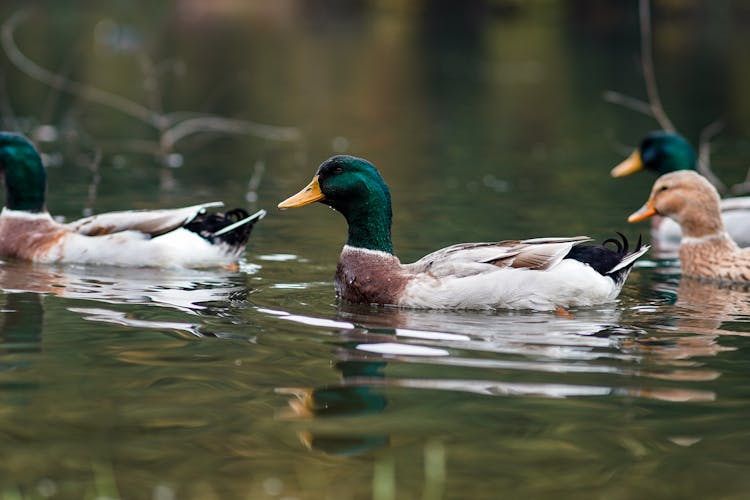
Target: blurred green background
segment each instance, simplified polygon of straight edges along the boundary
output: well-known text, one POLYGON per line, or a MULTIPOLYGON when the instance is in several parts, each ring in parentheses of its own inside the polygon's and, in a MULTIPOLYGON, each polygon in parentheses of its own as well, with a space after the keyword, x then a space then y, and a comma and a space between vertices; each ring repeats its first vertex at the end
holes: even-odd
MULTIPOLYGON (((91 161, 99 149, 101 182, 91 209, 97 211, 134 206, 166 206, 219 197, 231 204, 244 204, 248 182, 259 162, 265 167, 256 203, 268 209, 304 184, 322 159, 341 151, 371 159, 381 170, 394 191, 396 248, 414 258, 427 246, 462 240, 506 238, 561 231, 604 235, 644 200, 653 179, 644 176, 614 182, 607 173, 656 123, 650 118, 603 100, 606 89, 646 98, 639 62, 638 2, 473 0, 467 1, 295 1, 185 0, 160 2, 108 1, 89 2, 3 2, 0 13, 4 20, 22 8, 28 13, 13 29, 15 43, 30 60, 75 82, 116 94, 159 113, 196 112, 290 128, 296 140, 277 140, 244 134, 192 134, 176 144, 169 160, 180 168, 163 168, 165 158, 156 154, 160 131, 117 110, 37 82, 4 59, 2 67, 2 128, 24 131, 41 140, 52 125, 56 141, 38 141, 53 160, 50 179, 50 210, 57 214, 76 217, 87 199, 91 161)), ((653 10, 654 58, 664 106, 679 130, 696 145, 701 128, 720 118, 724 126, 713 147, 713 167, 728 184, 742 181, 750 162, 750 70, 748 64, 750 8, 743 1, 656 1, 653 10)), ((286 215, 289 224, 308 223, 317 217, 295 212, 286 215)), ((342 228, 325 216, 325 227, 342 228)))

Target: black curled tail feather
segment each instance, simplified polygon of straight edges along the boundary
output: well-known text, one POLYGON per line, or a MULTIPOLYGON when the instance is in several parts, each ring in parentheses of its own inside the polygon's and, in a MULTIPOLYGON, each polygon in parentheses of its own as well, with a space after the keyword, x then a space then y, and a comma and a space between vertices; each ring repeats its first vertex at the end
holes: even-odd
POLYGON ((572 248, 566 257, 585 263, 604 276, 608 276, 619 283, 623 283, 634 263, 648 248, 643 246, 641 234, 635 247, 631 252, 628 239, 622 233, 616 232, 620 239, 612 238, 606 239, 599 245, 578 245, 572 248), (609 247, 608 244, 613 244, 615 249, 609 247))
MULTIPOLYGON (((603 241, 601 245, 605 246, 609 243, 614 243, 617 248, 617 252, 622 256, 627 255, 629 248, 629 242, 626 236, 616 230, 616 234, 620 237, 620 240, 613 238, 609 238, 603 241)), ((640 243, 640 234, 639 236, 639 245, 640 243)))
POLYGON ((241 208, 237 208, 223 213, 206 213, 200 214, 183 227, 199 235, 212 244, 224 243, 234 249, 239 250, 245 246, 249 238, 255 223, 263 217, 261 215, 228 231, 221 231, 227 227, 250 217, 248 212, 241 208))

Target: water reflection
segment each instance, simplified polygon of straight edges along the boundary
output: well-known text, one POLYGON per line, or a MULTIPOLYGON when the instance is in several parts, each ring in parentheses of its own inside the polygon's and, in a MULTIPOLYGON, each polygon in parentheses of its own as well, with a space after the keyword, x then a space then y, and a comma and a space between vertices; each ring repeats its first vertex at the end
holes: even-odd
MULTIPOLYGON (((362 453, 391 442, 387 433, 355 432, 351 429, 368 429, 369 416, 383 413, 386 422, 389 394, 395 390, 444 391, 495 397, 554 398, 637 398, 676 403, 712 402, 717 396, 706 384, 720 377, 720 372, 705 367, 701 357, 717 355, 727 349, 717 344, 715 330, 711 335, 699 332, 696 323, 686 323, 682 331, 654 332, 654 325, 642 326, 638 305, 633 313, 620 305, 578 310, 569 318, 550 313, 414 311, 339 304, 334 320, 261 308, 259 312, 320 330, 333 337, 331 354, 340 377, 338 384, 301 388, 277 388, 278 393, 290 396, 283 418, 307 422, 298 434, 307 447, 331 454, 362 453), (348 419, 334 427, 327 422, 334 417, 348 419)), ((681 284, 678 294, 696 293, 696 289, 689 284, 681 284)))
POLYGON ((657 271, 658 278, 652 286, 659 293, 672 297, 666 305, 646 306, 647 315, 635 322, 650 332, 630 347, 657 361, 660 365, 677 367, 673 373, 660 373, 661 378, 676 380, 712 380, 720 376, 719 372, 703 369, 699 371, 691 369, 704 365, 701 359, 737 349, 721 344, 723 336, 742 337, 748 336, 750 312, 750 297, 747 286, 737 285, 722 285, 679 276, 679 268, 666 266, 657 271), (679 370, 680 366, 691 370, 679 370))
POLYGON ((41 350, 41 344, 43 321, 43 310, 42 299, 39 295, 31 293, 12 293, 6 295, 2 310, 2 324, 0 328, 0 351, 2 355, 29 352, 36 352, 41 350))
MULTIPOLYGON (((248 291, 244 283, 246 275, 255 271, 257 267, 244 264, 244 273, 225 271, 131 269, 84 266, 48 266, 17 261, 0 262, 0 290, 4 291, 8 309, 15 314, 3 314, 6 324, 13 322, 41 321, 44 310, 41 298, 46 294, 68 299, 78 299, 80 306, 68 307, 66 310, 81 314, 84 319, 133 327, 172 331, 195 337, 214 334, 202 330, 200 322, 164 321, 137 318, 130 310, 112 309, 101 307, 87 307, 86 301, 116 305, 139 305, 156 306, 196 316, 215 314, 234 299, 243 299, 248 291), (33 297, 34 311, 30 310, 28 297, 33 297), (26 307, 15 307, 19 302, 26 307)), ((41 335, 41 322, 36 326, 41 335)))
POLYGON ((115 304, 150 304, 172 308, 190 314, 196 314, 212 302, 225 300, 235 295, 245 293, 243 275, 254 272, 259 268, 248 265, 243 266, 244 273, 220 270, 207 271, 182 269, 166 270, 96 266, 50 266, 15 261, 0 263, 0 289, 6 292, 32 292, 55 295, 66 298, 93 300, 115 304))
POLYGON ((682 277, 678 286, 676 307, 680 308, 675 324, 681 331, 690 331, 697 333, 724 335, 746 336, 748 327, 740 323, 750 320, 750 287, 739 285, 721 285, 713 283, 708 283, 686 277, 682 277), (722 328, 727 322, 733 322, 731 329, 722 328))
MULTIPOLYGON (((385 378, 382 371, 388 363, 376 360, 360 360, 340 361, 334 364, 334 368, 340 373, 341 380, 339 384, 322 386, 318 388, 277 388, 276 393, 292 396, 287 411, 280 414, 283 419, 300 419, 305 420, 339 418, 357 418, 376 415, 384 411, 387 405, 387 400, 380 390, 372 384, 372 380, 385 378)), ((388 445, 390 441, 389 435, 384 433, 356 432, 351 430, 341 431, 320 430, 311 428, 297 432, 298 436, 308 449, 320 451, 328 454, 348 456, 361 454, 388 445)), ((355 424, 353 428, 363 427, 355 424)))

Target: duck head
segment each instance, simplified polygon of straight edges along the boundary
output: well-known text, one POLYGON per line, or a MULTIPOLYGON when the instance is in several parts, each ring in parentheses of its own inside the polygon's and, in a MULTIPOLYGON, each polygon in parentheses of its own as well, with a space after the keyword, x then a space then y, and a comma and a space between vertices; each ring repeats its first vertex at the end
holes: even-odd
POLYGON ((622 177, 644 169, 650 170, 660 175, 681 170, 696 170, 697 157, 691 145, 679 134, 663 131, 655 131, 646 135, 639 146, 630 156, 611 171, 612 177, 622 177))
POLYGON ((35 212, 43 212, 45 208, 46 172, 39 154, 33 144, 22 135, 4 132, 0 132, 0 173, 4 177, 6 194, 5 205, 8 209, 35 212))
POLYGON ((384 180, 374 165, 365 159, 344 155, 339 155, 328 159, 319 166, 311 182, 297 194, 281 202, 278 207, 282 209, 300 207, 317 201, 330 206, 345 217, 349 226, 349 236, 347 242, 350 246, 393 253, 390 233, 392 216, 390 192, 384 180))
POLYGON ((717 191, 709 181, 695 171, 684 170, 663 175, 657 179, 646 203, 637 211, 628 217, 628 222, 638 222, 654 215, 663 215, 671 218, 680 224, 684 236, 695 237, 709 236, 723 232, 724 228, 720 212, 720 198, 717 191))

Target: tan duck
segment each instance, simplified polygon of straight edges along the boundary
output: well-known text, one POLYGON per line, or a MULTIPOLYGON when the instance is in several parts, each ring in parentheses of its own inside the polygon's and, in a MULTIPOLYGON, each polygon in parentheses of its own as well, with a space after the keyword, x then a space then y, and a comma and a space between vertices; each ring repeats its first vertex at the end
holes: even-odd
POLYGON ((718 193, 711 183, 697 172, 685 170, 666 174, 658 178, 653 187, 649 198, 642 208, 629 216, 628 222, 637 222, 658 214, 669 217, 680 225, 683 234, 679 250, 680 263, 683 275, 725 283, 750 283, 750 249, 741 249, 727 232, 721 217, 720 198, 718 193))

